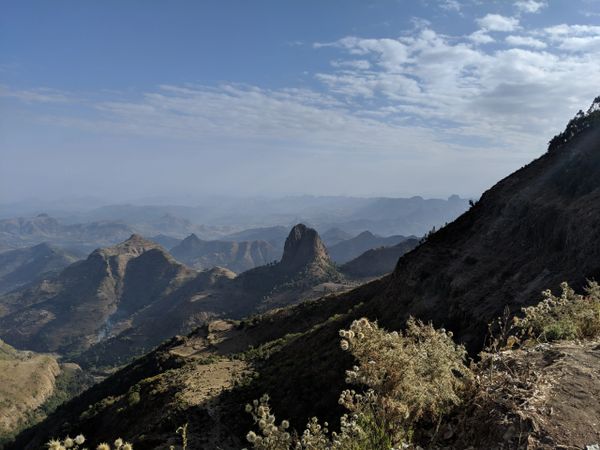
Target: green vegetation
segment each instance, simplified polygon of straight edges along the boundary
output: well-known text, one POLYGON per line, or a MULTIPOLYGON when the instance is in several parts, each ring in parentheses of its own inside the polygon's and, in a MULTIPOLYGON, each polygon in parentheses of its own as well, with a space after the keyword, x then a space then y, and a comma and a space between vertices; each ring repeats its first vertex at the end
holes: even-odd
POLYGON ((576 294, 574 290, 566 283, 561 284, 561 296, 556 296, 549 290, 543 292, 544 298, 539 304, 523 309, 523 318, 515 318, 514 324, 516 332, 521 338, 528 339, 538 342, 548 342, 560 340, 581 339, 592 339, 600 335, 600 286, 595 282, 589 282, 585 290, 585 295, 576 294))
POLYGON ((278 426, 268 404, 269 398, 265 396, 246 406, 246 411, 250 413, 259 429, 259 433, 249 432, 247 438, 254 448, 261 450, 315 449, 374 450, 410 444, 415 423, 422 421, 437 422, 454 407, 461 403, 461 397, 471 376, 471 371, 465 364, 466 350, 452 341, 452 334, 412 319, 408 321, 406 331, 389 333, 364 318, 353 322, 349 330, 340 330, 342 349, 350 352, 356 359, 358 364, 346 372, 346 382, 367 388, 362 394, 352 390, 343 390, 338 402, 349 411, 340 418, 340 433, 329 432, 326 421, 321 427, 317 418, 311 419, 301 435, 288 432, 289 422, 283 421, 278 426))

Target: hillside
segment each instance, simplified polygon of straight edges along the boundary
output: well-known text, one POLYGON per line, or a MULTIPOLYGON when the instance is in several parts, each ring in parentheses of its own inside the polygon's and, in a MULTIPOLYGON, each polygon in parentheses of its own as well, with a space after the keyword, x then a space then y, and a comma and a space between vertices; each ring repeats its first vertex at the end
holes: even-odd
POLYGON ((29 351, 18 351, 4 342, 0 340, 0 449, 4 441, 15 435, 22 429, 43 419, 46 412, 51 412, 58 403, 79 393, 84 388, 89 386, 88 381, 79 368, 72 364, 60 364, 55 355, 34 353, 29 351))
POLYGON ((400 257, 406 253, 414 249, 418 244, 418 240, 411 238, 389 247, 381 247, 368 250, 356 258, 340 266, 339 270, 348 277, 353 278, 365 278, 382 276, 392 272, 396 266, 400 257))
MULTIPOLYGON (((367 317, 389 330, 402 329, 408 316, 413 315, 453 331, 456 341, 466 343, 473 354, 482 347, 488 324, 507 307, 512 311, 539 302, 541 290, 557 288, 560 282, 567 281, 579 290, 586 279, 599 279, 600 231, 596 225, 600 218, 600 112, 591 108, 584 118, 569 124, 568 133, 556 140, 548 153, 496 184, 467 213, 429 237, 424 243, 401 258, 392 274, 347 293, 276 311, 212 334, 212 353, 250 356, 256 375, 248 378, 230 394, 217 394, 209 409, 206 402, 194 407, 183 406, 170 415, 163 411, 164 403, 147 399, 143 411, 154 420, 150 426, 139 420, 135 409, 122 402, 113 406, 106 401, 109 395, 120 399, 137 381, 126 372, 135 370, 135 365, 116 375, 71 404, 22 439, 22 448, 34 448, 51 434, 66 431, 61 428, 68 419, 73 432, 116 433, 137 441, 141 450, 157 447, 156 436, 186 421, 190 422, 192 438, 198 440, 217 429, 217 423, 239 439, 234 445, 223 439, 223 448, 236 448, 249 428, 249 420, 242 415, 242 405, 268 391, 278 415, 291 419, 292 423, 304 424, 309 416, 316 415, 327 420, 338 416, 337 395, 344 387, 344 370, 352 365, 352 360, 339 347, 338 331, 358 317, 367 317), (122 413, 130 422, 111 421, 117 407, 125 408, 122 413), (80 417, 81 413, 94 404, 95 417, 80 417)), ((564 370, 556 391, 571 412, 584 404, 577 382, 584 378, 573 377, 598 359, 594 346, 580 350, 542 348, 550 356, 536 359, 540 371, 564 370), (561 364, 555 367, 552 362, 561 359, 561 364)), ((169 346, 184 344, 185 340, 172 343, 144 359, 163 358, 164 367, 181 366, 168 376, 179 376, 194 370, 195 364, 172 354, 169 346)), ((540 432, 556 437, 576 423, 548 415, 540 432)), ((170 386, 172 399, 178 392, 189 392, 188 384, 170 386)), ((583 392, 598 392, 597 378, 586 376, 593 384, 583 392)), ((572 435, 570 445, 582 446, 589 444, 572 435)), ((159 379, 154 377, 147 381, 152 387, 159 379)), ((552 443, 535 448, 557 448, 552 443)))
POLYGON ((77 260, 77 257, 59 248, 43 243, 32 247, 4 252, 0 254, 0 294, 10 291, 28 283, 36 281, 42 278, 55 274, 77 260))
POLYGON ((218 266, 226 268, 238 273, 272 262, 280 258, 281 252, 273 245, 265 241, 206 241, 200 239, 193 233, 171 249, 170 252, 176 259, 190 267, 201 270, 209 269, 218 266))
POLYGON ((388 247, 396 245, 409 238, 402 236, 393 236, 385 237, 377 236, 367 230, 352 238, 342 241, 332 246, 328 247, 329 253, 333 261, 339 264, 344 264, 357 257, 368 250, 380 247, 388 247))
POLYGON ((128 240, 116 246, 96 250, 86 259, 71 265, 55 277, 0 297, 0 329, 1 337, 18 348, 65 353, 76 353, 85 349, 128 325, 133 315, 152 304, 165 298, 168 294, 195 276, 194 272, 177 263, 157 245, 133 234, 128 240))

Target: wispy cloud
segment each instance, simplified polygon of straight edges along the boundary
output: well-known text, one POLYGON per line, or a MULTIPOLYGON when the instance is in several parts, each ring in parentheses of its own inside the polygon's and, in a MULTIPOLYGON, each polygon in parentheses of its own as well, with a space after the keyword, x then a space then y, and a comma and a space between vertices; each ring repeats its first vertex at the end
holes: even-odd
POLYGON ((509 17, 497 14, 488 14, 481 18, 477 19, 477 22, 481 28, 488 31, 509 32, 516 30, 519 26, 519 20, 514 17, 509 17))
POLYGON ((537 13, 541 12, 544 8, 548 6, 547 1, 531 0, 520 0, 515 3, 515 5, 518 11, 522 13, 537 13))
POLYGON ((0 85, 0 97, 8 97, 17 99, 29 103, 65 103, 71 100, 70 95, 67 93, 53 89, 47 88, 23 89, 25 90, 16 89, 12 89, 7 86, 0 85))

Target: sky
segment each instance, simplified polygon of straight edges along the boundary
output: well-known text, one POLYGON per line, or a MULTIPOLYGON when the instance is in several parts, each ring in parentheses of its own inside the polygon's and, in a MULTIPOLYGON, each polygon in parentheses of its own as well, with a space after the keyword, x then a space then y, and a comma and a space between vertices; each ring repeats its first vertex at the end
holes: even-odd
POLYGON ((600 0, 327 0, 211 0, 201 1, 114 0, 92 1, 68 0, 0 0, 0 204, 32 198, 44 200, 92 196, 115 202, 164 196, 173 200, 218 195, 241 196, 327 195, 448 197, 451 193, 474 198, 508 174, 544 153, 548 142, 580 108, 585 110, 600 93, 600 0))

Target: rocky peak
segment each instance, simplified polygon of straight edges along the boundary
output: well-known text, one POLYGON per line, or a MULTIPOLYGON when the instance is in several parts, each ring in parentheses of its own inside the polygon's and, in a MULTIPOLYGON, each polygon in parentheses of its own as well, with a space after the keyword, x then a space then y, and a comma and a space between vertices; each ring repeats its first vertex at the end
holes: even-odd
POLYGON ((280 263, 283 268, 290 270, 295 270, 315 263, 330 262, 325 246, 321 240, 317 231, 303 224, 299 224, 293 227, 285 242, 283 256, 280 263))

